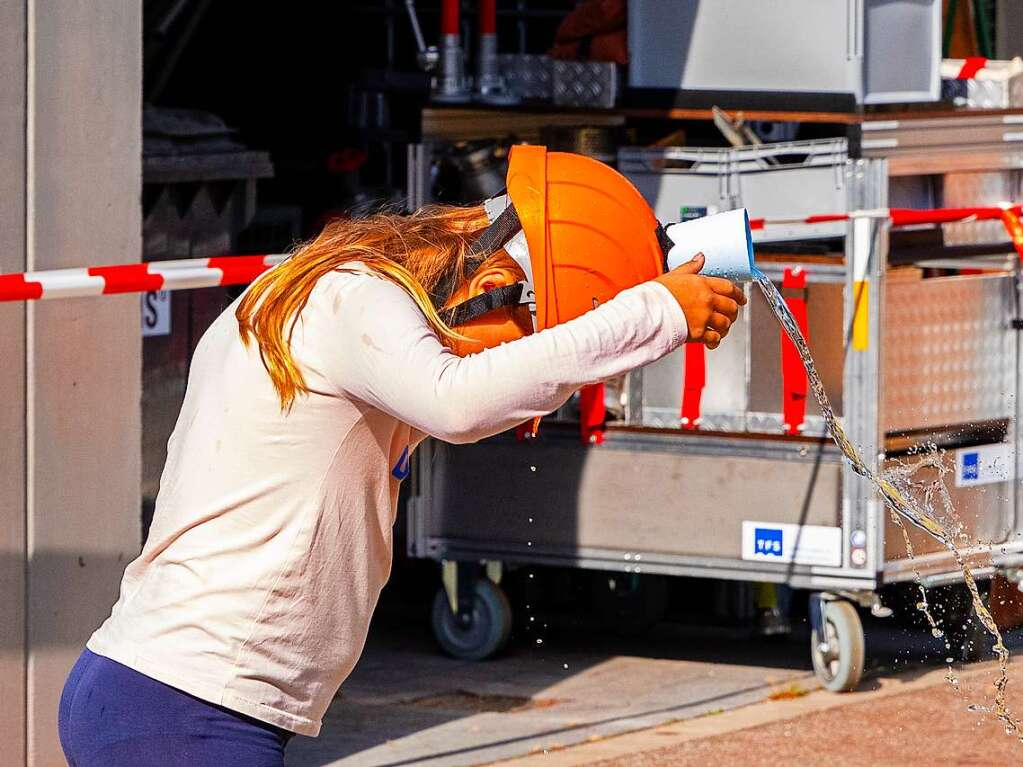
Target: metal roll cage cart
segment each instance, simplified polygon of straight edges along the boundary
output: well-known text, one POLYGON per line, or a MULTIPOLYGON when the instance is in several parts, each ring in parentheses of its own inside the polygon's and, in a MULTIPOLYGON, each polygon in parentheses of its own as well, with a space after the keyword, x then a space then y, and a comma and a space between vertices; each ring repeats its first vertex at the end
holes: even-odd
MULTIPOLYGON (((555 565, 599 570, 786 584, 811 591, 811 654, 816 674, 829 690, 854 689, 864 669, 866 644, 857 606, 882 617, 892 613, 882 602, 883 587, 920 577, 926 587, 962 582, 952 555, 915 528, 908 531, 918 556, 908 562, 901 533, 868 482, 848 469, 809 401, 802 425, 788 424, 777 393, 785 386, 778 329, 762 298, 750 291, 750 306, 720 350, 706 356, 704 423, 665 423, 650 401, 666 388, 677 398, 690 374, 683 349, 629 377, 622 389, 623 419, 608 423, 597 446, 579 438, 578 426, 545 421, 539 439, 523 441, 508 433, 474 445, 452 446, 429 440, 418 449, 408 510, 408 554, 442 562, 443 586, 434 602, 434 630, 445 650, 462 658, 483 658, 497 651, 508 637, 512 613, 499 585, 504 565, 555 565)), ((848 435, 874 470, 931 444, 955 455, 955 485, 948 490, 975 546, 966 550, 974 575, 982 579, 1001 571, 1014 581, 1023 562, 1023 517, 1020 513, 1018 412, 1020 299, 1019 261, 1003 238, 988 244, 949 245, 977 223, 916 227, 892 250, 893 230, 888 215, 858 215, 833 229, 845 246, 830 258, 782 253, 757 260, 776 283, 799 272, 809 311, 810 345, 848 435), (921 270, 892 268, 920 263, 968 272, 925 278, 921 270), (920 249, 919 235, 943 231, 945 238, 920 249)), ((949 170, 1018 194, 1022 166, 1002 116, 891 121, 863 124, 862 157, 840 161, 846 211, 885 211, 893 189, 903 205, 910 189, 919 208, 942 207, 963 184, 949 170)), ((410 147, 410 187, 422 192, 429 150, 410 147)), ((992 199, 972 199, 968 205, 994 204, 992 199)))

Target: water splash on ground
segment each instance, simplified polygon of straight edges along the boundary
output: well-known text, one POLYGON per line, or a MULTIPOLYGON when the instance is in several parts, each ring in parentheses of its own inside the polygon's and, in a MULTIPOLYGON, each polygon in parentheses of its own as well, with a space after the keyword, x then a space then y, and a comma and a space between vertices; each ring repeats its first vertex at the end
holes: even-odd
MULTIPOLYGON (((994 619, 982 600, 974 577, 958 545, 965 542, 964 527, 955 511, 943 480, 946 469, 936 450, 925 453, 920 461, 899 464, 880 474, 871 470, 836 418, 804 336, 779 291, 766 275, 756 270, 754 276, 770 307, 802 359, 810 385, 833 440, 855 473, 872 483, 888 507, 894 522, 902 532, 909 560, 914 561, 914 551, 903 521, 907 520, 932 536, 945 546, 962 572, 974 612, 984 628, 995 640, 993 650, 999 661, 999 676, 995 684, 995 695, 990 705, 970 704, 969 710, 993 715, 1003 724, 1007 733, 1016 735, 1023 743, 1023 721, 1013 715, 1006 702, 1009 653, 994 619), (937 481, 918 483, 913 477, 923 467, 937 470, 937 481), (941 508, 934 506, 936 498, 941 508)), ((919 571, 915 571, 921 599, 917 606, 925 616, 935 637, 942 637, 944 633, 933 618, 919 571)), ((959 687, 950 663, 947 678, 957 692, 959 687)))

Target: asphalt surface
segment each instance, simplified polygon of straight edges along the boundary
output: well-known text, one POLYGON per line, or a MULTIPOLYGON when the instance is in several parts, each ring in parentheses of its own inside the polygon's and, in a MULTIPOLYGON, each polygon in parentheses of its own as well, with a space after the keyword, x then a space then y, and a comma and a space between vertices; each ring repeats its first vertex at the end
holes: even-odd
MULTIPOLYGON (((391 605, 378 615, 362 660, 329 711, 319 739, 297 737, 288 748, 289 767, 380 767, 481 765, 548 753, 542 764, 591 764, 600 759, 562 762, 554 757, 586 744, 606 742, 673 723, 699 723, 705 736, 712 737, 722 716, 779 704, 770 697, 793 692, 797 698, 817 687, 810 668, 806 625, 796 625, 792 637, 779 641, 751 637, 748 627, 668 621, 641 635, 629 637, 588 624, 584 617, 549 626, 541 613, 497 659, 477 663, 449 659, 437 650, 422 612, 391 605)), ((784 726, 772 724, 766 735, 730 734, 719 741, 678 744, 676 753, 656 751, 672 741, 661 735, 617 751, 611 765, 722 764, 886 764, 918 752, 936 758, 946 745, 928 752, 913 744, 941 740, 946 731, 972 745, 954 758, 970 759, 978 750, 972 734, 981 733, 999 744, 985 764, 999 764, 1011 742, 996 726, 982 725, 943 689, 939 671, 936 689, 921 697, 886 702, 883 716, 866 704, 858 710, 855 697, 813 691, 803 702, 821 701, 817 708, 850 703, 849 715, 808 710, 806 723, 784 726)), ((862 687, 867 694, 885 680, 907 680, 940 666, 946 651, 921 628, 865 617, 870 672, 862 687)), ((795 700, 785 716, 800 708, 795 700)))
MULTIPOLYGON (((940 765, 986 766, 1019 764, 1023 759, 1023 742, 1006 732, 1003 725, 990 716, 967 711, 967 703, 991 697, 996 671, 991 662, 976 670, 959 671, 961 695, 939 676, 925 687, 880 698, 865 700, 756 727, 688 741, 676 746, 660 747, 651 740, 649 750, 613 759, 590 762, 594 767, 684 767, 688 765, 741 764, 753 767, 824 764, 834 767, 850 767, 864 765, 898 765, 902 767, 936 767, 940 765)), ((1008 703, 1018 711, 1023 704, 1023 662, 1014 664, 1008 703)))
POLYGON ((416 625, 376 627, 362 660, 329 712, 319 739, 296 737, 287 751, 289 767, 373 767, 477 765, 642 729, 668 721, 725 710, 763 700, 782 684, 812 685, 812 675, 802 643, 768 643, 758 648, 745 638, 702 637, 661 628, 648 637, 631 639, 592 633, 559 633, 540 645, 519 641, 498 659, 476 663, 456 661, 439 654, 428 634, 416 625))

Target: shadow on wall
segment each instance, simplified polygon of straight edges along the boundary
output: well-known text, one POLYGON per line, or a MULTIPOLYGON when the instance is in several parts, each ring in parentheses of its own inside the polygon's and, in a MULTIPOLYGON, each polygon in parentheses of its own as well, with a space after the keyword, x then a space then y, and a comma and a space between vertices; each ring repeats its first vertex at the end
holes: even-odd
MULTIPOLYGON (((139 552, 127 552, 117 555, 107 552, 44 551, 33 555, 28 564, 29 585, 28 594, 30 619, 27 634, 29 644, 32 648, 49 654, 53 649, 81 650, 90 635, 106 618, 117 597, 123 569, 139 552), (96 615, 92 626, 81 612, 83 606, 74 600, 74 594, 89 594, 89 605, 100 604, 104 594, 109 603, 96 615)), ((0 631, 0 652, 23 651, 22 636, 15 638, 8 632, 0 631)), ((0 553, 0 572, 15 572, 24 568, 23 560, 8 553, 0 553)))

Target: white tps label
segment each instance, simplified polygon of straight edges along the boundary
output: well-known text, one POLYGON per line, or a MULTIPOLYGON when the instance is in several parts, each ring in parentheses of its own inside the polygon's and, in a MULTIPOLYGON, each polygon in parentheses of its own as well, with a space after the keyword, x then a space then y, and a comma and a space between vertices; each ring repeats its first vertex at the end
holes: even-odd
POLYGON ((742 521, 742 559, 746 560, 839 567, 842 562, 842 531, 839 527, 816 526, 748 521, 742 521))
POLYGON ((1014 452, 1010 444, 993 444, 955 450, 955 487, 964 487, 1001 482, 1010 479, 1014 473, 1014 452))
POLYGON ((169 291, 150 291, 141 295, 142 337, 170 335, 171 330, 171 295, 169 291))

